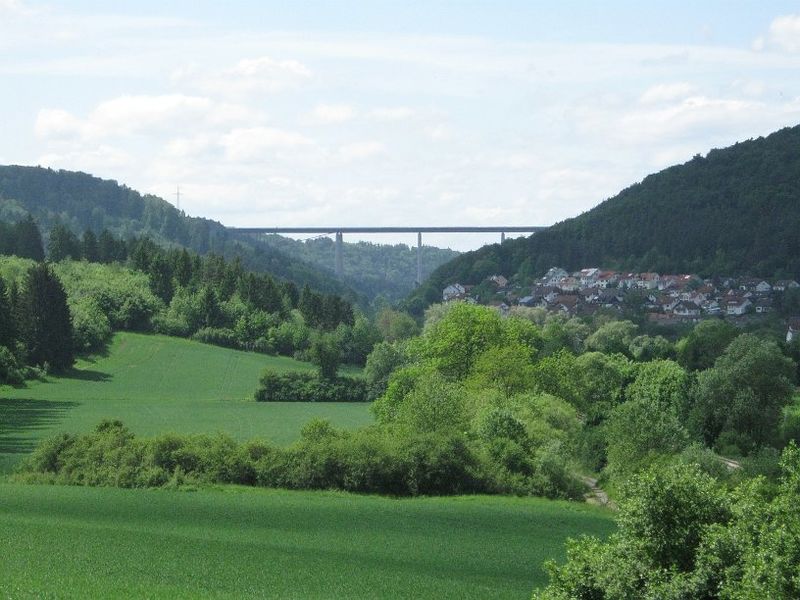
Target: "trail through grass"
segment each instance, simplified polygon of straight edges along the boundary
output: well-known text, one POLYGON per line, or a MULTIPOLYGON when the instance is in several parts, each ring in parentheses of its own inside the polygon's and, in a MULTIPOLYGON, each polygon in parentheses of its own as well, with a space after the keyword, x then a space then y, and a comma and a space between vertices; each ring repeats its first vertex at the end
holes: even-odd
POLYGON ((81 361, 66 376, 50 376, 46 382, 35 381, 22 388, 0 388, 0 473, 7 472, 43 438, 59 431, 86 432, 104 418, 119 418, 137 434, 152 435, 168 431, 187 433, 209 433, 223 431, 241 440, 259 437, 285 444, 296 438, 302 425, 315 416, 330 419, 336 426, 357 427, 372 421, 366 404, 255 403, 252 399, 261 371, 268 366, 280 371, 313 369, 312 365, 284 357, 275 357, 221 348, 166 336, 118 333, 114 337, 106 355, 81 361))
POLYGON ((0 597, 13 597, 291 598, 529 598, 532 589, 547 582, 541 563, 548 558, 563 558, 564 538, 586 532, 606 536, 614 526, 609 512, 592 506, 527 498, 481 497, 433 498, 399 500, 321 492, 294 492, 235 488, 218 491, 181 492, 0 484, 0 597))

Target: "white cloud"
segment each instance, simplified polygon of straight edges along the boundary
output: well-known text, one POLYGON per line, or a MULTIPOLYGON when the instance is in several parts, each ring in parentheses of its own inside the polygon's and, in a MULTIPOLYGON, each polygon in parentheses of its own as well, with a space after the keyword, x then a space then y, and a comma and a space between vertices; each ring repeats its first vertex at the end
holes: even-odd
POLYGON ((318 104, 313 110, 311 115, 314 120, 324 123, 342 123, 351 120, 356 116, 356 112, 354 108, 348 105, 342 104, 318 104))
POLYGON ((44 138, 78 137, 86 139, 100 139, 109 137, 148 133, 160 134, 169 131, 193 130, 200 126, 219 127, 237 123, 250 122, 259 118, 256 112, 240 105, 216 102, 208 98, 178 94, 153 96, 139 95, 121 96, 101 103, 83 120, 64 110, 58 109, 44 109, 39 111, 34 128, 37 136, 44 138))
POLYGON ((221 145, 225 149, 226 159, 233 161, 244 161, 261 160, 276 150, 304 148, 315 145, 313 140, 299 133, 268 127, 255 127, 251 128, 237 128, 221 137, 221 145))
POLYGON ((182 67, 174 71, 172 75, 173 82, 178 85, 186 85, 210 95, 237 97, 264 94, 273 94, 296 89, 312 77, 313 73, 306 65, 296 60, 277 60, 267 56, 239 60, 233 67, 221 70, 211 71, 195 66, 182 67))
POLYGON ((696 89, 693 85, 683 82, 678 83, 660 84, 652 86, 645 91, 640 98, 641 104, 658 104, 683 99, 688 97, 695 93, 696 89))
POLYGON ((397 121, 409 119, 415 115, 415 111, 411 108, 407 107, 386 107, 384 108, 377 108, 369 112, 370 118, 381 121, 397 121))
POLYGON ((800 52, 800 15, 786 15, 775 18, 770 25, 767 35, 756 39, 753 46, 757 50, 761 50, 768 46, 774 48, 788 52, 800 52))
POLYGON ((374 141, 366 141, 347 144, 339 148, 336 156, 345 161, 350 161, 366 159, 386 152, 386 148, 384 144, 374 141))

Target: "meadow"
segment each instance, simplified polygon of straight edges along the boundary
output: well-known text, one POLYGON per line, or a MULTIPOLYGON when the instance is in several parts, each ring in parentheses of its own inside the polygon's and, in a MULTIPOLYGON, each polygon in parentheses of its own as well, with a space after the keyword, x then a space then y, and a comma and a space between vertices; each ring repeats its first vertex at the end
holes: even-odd
MULTIPOLYGON (((327 418, 337 426, 356 428, 372 421, 367 404, 256 403, 252 398, 262 371, 267 366, 278 371, 306 371, 314 369, 312 365, 288 358, 231 350, 179 338, 123 332, 116 334, 105 355, 80 360, 72 370, 62 376, 51 375, 44 381, 33 381, 20 388, 0 387, 0 473, 7 472, 43 438, 62 431, 79 433, 89 431, 103 418, 121 419, 136 434, 152 435, 168 431, 183 433, 211 433, 223 431, 241 440, 261 437, 284 445, 294 440, 304 424, 314 417, 327 418)), ((348 374, 357 374, 358 370, 345 368, 348 374)))
POLYGON ((288 598, 529 598, 532 589, 547 583, 542 564, 548 558, 564 559, 563 540, 586 532, 606 536, 614 527, 609 511, 583 504, 549 501, 535 498, 471 497, 396 499, 328 492, 295 492, 228 487, 194 492, 0 484, 0 593, 1 597, 138 597, 161 598, 202 597, 227 598, 271 597, 288 598))

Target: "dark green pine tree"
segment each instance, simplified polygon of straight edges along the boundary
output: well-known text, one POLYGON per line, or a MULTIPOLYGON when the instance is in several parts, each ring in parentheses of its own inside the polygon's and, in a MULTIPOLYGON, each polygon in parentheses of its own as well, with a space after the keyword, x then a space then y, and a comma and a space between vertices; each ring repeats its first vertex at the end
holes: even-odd
POLYGON ((86 229, 84 232, 81 244, 81 249, 83 258, 90 262, 99 262, 99 250, 97 237, 91 229, 86 229))
POLYGON ((174 294, 174 290, 171 266, 165 257, 161 254, 155 254, 150 262, 148 273, 149 274, 151 291, 168 305, 174 294))
POLYGON ((62 224, 56 224, 51 228, 48 243, 48 255, 51 262, 58 262, 65 259, 70 258, 77 260, 81 258, 81 245, 79 240, 75 234, 62 224))
POLYGON ((73 335, 71 318, 67 303, 67 296, 62 284, 47 264, 43 263, 30 268, 26 276, 24 285, 19 295, 17 311, 19 315, 21 337, 27 348, 28 362, 41 367, 46 364, 55 369, 66 369, 74 363, 73 335))
POLYGON ((4 280, 0 276, 0 346, 5 346, 13 351, 16 347, 17 333, 17 329, 10 297, 4 280))
POLYGON ((105 228, 101 233, 98 239, 98 256, 99 262, 106 263, 110 263, 119 260, 117 253, 117 244, 112 234, 105 228))
POLYGON ((38 262, 42 262, 45 256, 41 233, 32 216, 28 215, 29 216, 16 224, 15 231, 15 243, 14 254, 21 257, 33 259, 38 262))

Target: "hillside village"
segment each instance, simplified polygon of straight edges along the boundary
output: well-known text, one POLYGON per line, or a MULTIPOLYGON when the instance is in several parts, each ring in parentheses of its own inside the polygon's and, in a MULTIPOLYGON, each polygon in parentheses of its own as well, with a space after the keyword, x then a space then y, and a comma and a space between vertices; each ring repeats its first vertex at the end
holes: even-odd
MULTIPOLYGON (((570 316, 591 316, 601 310, 622 312, 625 307, 643 310, 650 321, 665 324, 696 322, 709 317, 724 316, 735 320, 779 311, 785 304, 784 297, 787 291, 800 290, 800 284, 793 280, 777 280, 770 282, 764 279, 723 277, 707 279, 691 274, 628 273, 596 268, 587 268, 571 273, 559 267, 553 267, 530 287, 510 282, 504 275, 495 274, 476 286, 453 283, 444 288, 441 299, 445 302, 457 300, 490 305, 505 313, 514 305, 543 308, 570 316)), ((788 337, 798 332, 797 321, 790 319, 788 337)))

